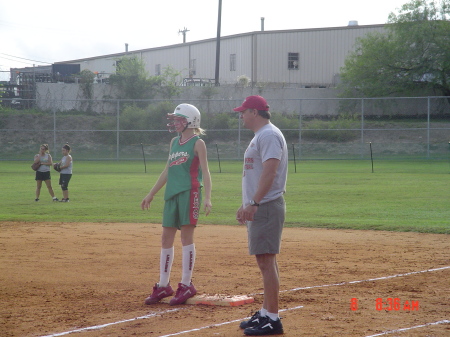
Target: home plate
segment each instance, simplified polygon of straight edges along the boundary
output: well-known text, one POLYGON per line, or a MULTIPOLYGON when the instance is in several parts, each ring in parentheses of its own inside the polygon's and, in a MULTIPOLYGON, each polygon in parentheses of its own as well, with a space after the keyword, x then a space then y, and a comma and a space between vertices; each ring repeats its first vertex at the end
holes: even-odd
MULTIPOLYGON (((204 295, 197 295, 188 299, 184 304, 202 305, 221 306, 238 306, 246 304, 253 303, 255 298, 244 295, 238 295, 232 296, 216 294, 217 295, 204 295)), ((160 301, 164 303, 169 303, 171 298, 165 298, 160 301)))

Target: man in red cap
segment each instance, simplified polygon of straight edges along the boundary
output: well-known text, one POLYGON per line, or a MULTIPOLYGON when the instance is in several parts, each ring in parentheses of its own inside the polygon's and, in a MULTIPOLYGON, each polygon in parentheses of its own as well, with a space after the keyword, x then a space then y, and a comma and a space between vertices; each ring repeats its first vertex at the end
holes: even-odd
POLYGON ((280 130, 270 122, 269 106, 264 98, 260 96, 249 96, 244 101, 241 106, 233 109, 241 114, 244 127, 253 131, 255 135, 245 152, 242 183, 242 204, 235 215, 239 224, 247 224, 249 253, 255 256, 262 275, 264 290, 264 299, 262 309, 258 311, 248 320, 240 323, 245 335, 270 335, 283 333, 283 327, 278 314, 279 308, 279 274, 277 260, 277 255, 280 251, 281 237, 285 216, 285 209, 284 195, 286 187, 288 155, 286 141, 280 130))

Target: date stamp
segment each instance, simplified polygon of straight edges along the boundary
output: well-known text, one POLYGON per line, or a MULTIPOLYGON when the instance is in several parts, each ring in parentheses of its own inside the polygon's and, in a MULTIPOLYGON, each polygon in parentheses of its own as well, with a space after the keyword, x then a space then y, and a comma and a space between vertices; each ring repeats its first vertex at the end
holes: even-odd
MULTIPOLYGON (((419 311, 419 300, 405 300, 398 298, 377 298, 374 302, 374 309, 378 311, 419 311)), ((351 298, 350 303, 350 310, 355 311, 359 309, 359 298, 351 298)))

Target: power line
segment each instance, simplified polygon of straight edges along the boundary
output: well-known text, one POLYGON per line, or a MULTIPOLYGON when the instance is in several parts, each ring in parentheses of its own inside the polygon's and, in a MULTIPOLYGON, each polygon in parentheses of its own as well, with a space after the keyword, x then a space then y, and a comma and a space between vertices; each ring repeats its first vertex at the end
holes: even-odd
MULTIPOLYGON (((34 63, 28 62, 17 60, 15 60, 13 59, 0 56, 0 58, 4 59, 5 60, 13 61, 14 62, 23 63, 31 65, 34 63)), ((6 66, 9 67, 11 66, 6 66)))
POLYGON ((3 53, 0 53, 1 55, 5 55, 11 57, 19 59, 21 59, 25 60, 39 63, 51 64, 53 63, 47 62, 34 60, 21 57, 16 56, 3 53))

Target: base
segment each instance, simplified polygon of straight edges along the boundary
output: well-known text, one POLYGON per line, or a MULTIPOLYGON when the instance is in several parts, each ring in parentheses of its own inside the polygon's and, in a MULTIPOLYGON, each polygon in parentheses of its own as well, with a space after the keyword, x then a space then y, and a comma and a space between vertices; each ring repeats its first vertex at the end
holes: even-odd
MULTIPOLYGON (((184 304, 198 305, 225 306, 238 306, 246 304, 253 303, 255 298, 244 295, 237 295, 233 296, 221 295, 218 294, 214 295, 208 295, 197 295, 192 297, 187 300, 184 304)), ((160 301, 164 303, 169 303, 171 298, 167 297, 163 299, 160 301)))

